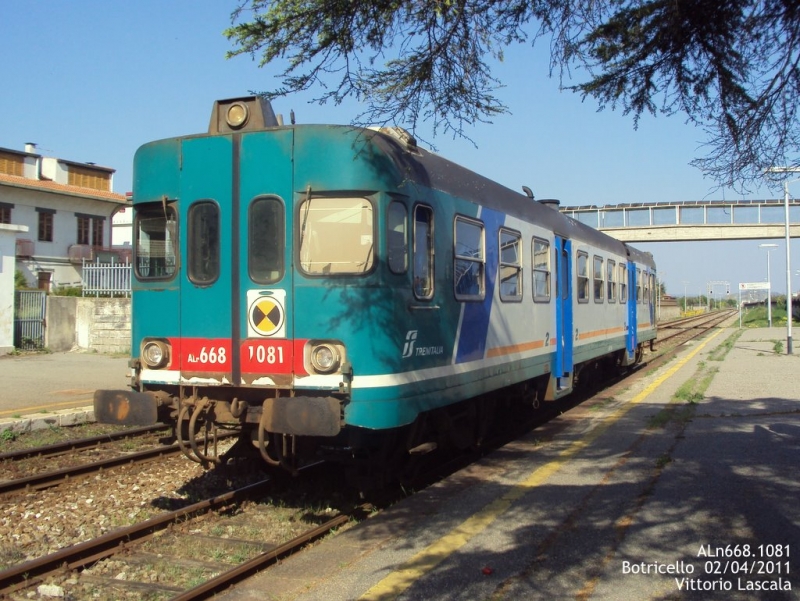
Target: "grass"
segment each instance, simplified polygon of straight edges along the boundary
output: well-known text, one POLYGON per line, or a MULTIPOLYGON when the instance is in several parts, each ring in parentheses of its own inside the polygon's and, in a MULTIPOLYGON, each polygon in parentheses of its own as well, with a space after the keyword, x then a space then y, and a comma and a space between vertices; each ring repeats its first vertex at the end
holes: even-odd
POLYGON ((707 356, 710 361, 723 361, 727 355, 733 348, 736 342, 743 333, 743 330, 737 330, 723 342, 719 345, 707 356))
MULTIPOLYGON (((757 307, 746 310, 742 315, 742 326, 748 328, 760 328, 769 327, 768 312, 766 307, 757 307)), ((785 307, 773 306, 771 311, 772 315, 772 323, 773 327, 785 327, 787 323, 787 315, 785 307)), ((800 321, 793 319, 793 324, 800 326, 800 321)))
MULTIPOLYGON (((666 406, 648 420, 647 429, 654 429, 664 428, 671 423, 683 426, 693 419, 697 405, 705 398, 705 392, 720 369, 716 367, 709 367, 706 362, 701 360, 694 375, 680 386, 666 406)), ((734 335, 729 338, 726 343, 730 341, 730 347, 726 353, 729 351, 738 336, 734 335)))

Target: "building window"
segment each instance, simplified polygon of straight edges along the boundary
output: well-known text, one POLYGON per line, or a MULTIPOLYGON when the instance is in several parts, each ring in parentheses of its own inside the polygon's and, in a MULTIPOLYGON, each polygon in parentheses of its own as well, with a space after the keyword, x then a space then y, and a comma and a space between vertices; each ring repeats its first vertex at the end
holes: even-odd
POLYGON ((97 247, 103 247, 103 238, 104 218, 90 215, 77 214, 77 244, 84 245, 91 245, 97 247))
POLYGON ((577 274, 577 298, 579 302, 588 302, 589 298, 589 286, 588 263, 588 253, 578 251, 576 260, 577 266, 576 272, 577 274))
POLYGON ((40 209, 36 209, 38 216, 38 241, 53 242, 53 217, 55 213, 55 210, 40 209))
POLYGON ((77 244, 84 245, 89 245, 89 238, 90 224, 91 220, 89 217, 77 216, 77 244))
POLYGON ((83 168, 76 165, 70 165, 68 172, 68 184, 80 187, 104 191, 110 191, 111 187, 111 173, 90 168, 83 168))
POLYGON ((534 301, 541 302, 549 302, 550 298, 551 258, 549 241, 537 238, 533 238, 533 253, 534 301))
POLYGON ((11 215, 12 209, 15 205, 8 203, 0 203, 0 224, 11 224, 11 215))
POLYGON ((500 299, 507 301, 522 301, 522 279, 521 235, 513 231, 500 229, 500 262, 499 266, 500 276, 500 299))
POLYGON ((92 245, 98 247, 103 247, 103 242, 104 218, 94 218, 92 221, 92 245))
POLYGON ((484 229, 482 223, 457 217, 455 221, 454 260, 454 286, 456 298, 460 300, 479 300, 483 298, 484 290, 485 257, 484 252, 484 229))

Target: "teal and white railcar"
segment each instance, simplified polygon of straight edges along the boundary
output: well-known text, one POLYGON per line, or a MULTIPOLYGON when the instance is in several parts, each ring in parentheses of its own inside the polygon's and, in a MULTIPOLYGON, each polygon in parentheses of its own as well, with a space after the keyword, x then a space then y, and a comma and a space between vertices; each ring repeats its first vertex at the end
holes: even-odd
POLYGON ((239 441, 229 453, 256 452, 267 462, 292 469, 307 456, 324 456, 368 467, 447 444, 475 444, 494 413, 515 411, 571 393, 579 373, 588 366, 625 366, 639 361, 643 345, 654 339, 655 265, 651 257, 560 214, 558 209, 513 191, 418 147, 403 130, 373 130, 343 126, 282 124, 266 101, 251 97, 215 102, 208 133, 151 142, 137 150, 134 167, 133 379, 130 391, 98 391, 94 400, 99 420, 114 423, 146 423, 161 419, 174 424, 187 453, 204 464, 222 461, 197 441, 197 433, 223 429, 239 431, 239 441))

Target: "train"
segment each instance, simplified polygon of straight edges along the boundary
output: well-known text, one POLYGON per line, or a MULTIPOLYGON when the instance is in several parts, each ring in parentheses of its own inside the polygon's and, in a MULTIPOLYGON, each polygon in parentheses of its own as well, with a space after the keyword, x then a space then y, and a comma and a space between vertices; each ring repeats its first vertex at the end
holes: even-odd
POLYGON ((538 201, 525 185, 519 193, 424 149, 403 128, 305 124, 285 123, 265 98, 254 96, 215 101, 207 133, 151 141, 138 149, 134 158, 131 388, 95 391, 94 410, 99 422, 128 425, 171 424, 186 455, 209 467, 243 456, 295 474, 301 465, 324 460, 341 463, 356 482, 400 471, 404 464, 438 449, 478 447, 497 416, 512 419, 571 394, 586 374, 630 368, 640 362, 645 348, 655 340, 656 265, 652 256, 561 214, 557 201, 538 201), (235 437, 233 444, 221 445, 222 435, 235 437))

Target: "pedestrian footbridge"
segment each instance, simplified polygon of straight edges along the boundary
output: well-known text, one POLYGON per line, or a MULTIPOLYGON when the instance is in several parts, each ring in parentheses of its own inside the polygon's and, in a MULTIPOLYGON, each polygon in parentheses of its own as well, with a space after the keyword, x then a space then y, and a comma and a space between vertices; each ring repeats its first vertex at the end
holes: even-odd
MULTIPOLYGON (((600 206, 593 205, 560 207, 561 212, 577 220, 624 242, 656 242, 784 238, 786 220, 784 199, 767 199, 763 200, 723 200, 644 203, 630 203, 600 206)), ((800 199, 789 199, 790 237, 800 237, 800 199)))

